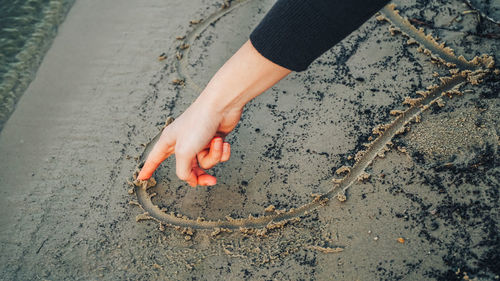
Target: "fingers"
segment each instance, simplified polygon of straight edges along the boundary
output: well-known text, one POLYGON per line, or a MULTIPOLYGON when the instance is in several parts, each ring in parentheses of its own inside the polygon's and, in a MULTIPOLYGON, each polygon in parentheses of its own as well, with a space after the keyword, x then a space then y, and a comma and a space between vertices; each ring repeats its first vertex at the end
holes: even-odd
POLYGON ((223 149, 222 156, 220 161, 223 162, 228 161, 230 157, 231 152, 230 148, 230 144, 226 142, 224 143, 223 144, 223 149))
POLYGON ((216 184, 217 182, 216 178, 208 174, 206 174, 206 172, 197 165, 196 161, 194 161, 193 168, 193 170, 197 177, 197 181, 199 185, 206 186, 212 186, 216 184))
POLYGON ((174 152, 176 153, 176 173, 179 179, 186 181, 190 186, 194 187, 197 185, 208 186, 215 185, 217 181, 215 177, 207 174, 203 169, 209 169, 221 162, 227 161, 230 157, 230 147, 229 143, 224 143, 221 137, 214 138, 210 143, 208 148, 203 150, 196 155, 192 155, 181 150, 175 151, 174 142, 164 133, 155 145, 148 156, 146 161, 137 178, 143 180, 149 179, 160 164, 174 152), (198 162, 201 167, 198 166, 198 162))
POLYGON ((216 184, 217 182, 216 178, 210 175, 206 174, 206 172, 198 166, 198 164, 195 158, 194 157, 191 161, 190 169, 189 174, 185 179, 180 177, 178 174, 179 179, 186 181, 191 187, 196 187, 197 185, 208 186, 212 186, 216 184))
POLYGON ((202 150, 201 152, 197 154, 198 162, 200 166, 204 169, 209 169, 216 165, 218 163, 219 163, 222 156, 223 148, 223 143, 222 138, 218 137, 214 137, 210 143, 210 147, 207 149, 202 150))
POLYGON ((173 146, 173 142, 166 133, 162 133, 162 135, 149 154, 144 165, 141 170, 138 176, 138 180, 145 180, 149 179, 160 164, 173 153, 174 149, 173 146))
POLYGON ((176 153, 176 173, 178 178, 187 182, 190 186, 195 187, 197 184, 197 176, 194 171, 194 167, 196 159, 195 158, 195 153, 194 155, 185 152, 180 149, 176 153))
POLYGON ((198 164, 204 169, 209 169, 221 162, 224 162, 228 160, 230 156, 230 147, 229 143, 224 143, 221 137, 215 137, 211 142, 208 148, 203 150, 197 154, 198 164))

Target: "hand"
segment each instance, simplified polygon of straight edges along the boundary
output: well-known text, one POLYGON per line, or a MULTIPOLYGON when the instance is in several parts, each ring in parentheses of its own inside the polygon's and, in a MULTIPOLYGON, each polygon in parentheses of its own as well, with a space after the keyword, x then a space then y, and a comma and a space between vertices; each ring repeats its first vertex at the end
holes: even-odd
POLYGON ((193 186, 200 185, 216 185, 216 178, 205 173, 204 169, 208 169, 221 162, 227 161, 230 156, 230 145, 223 142, 224 137, 234 129, 240 119, 243 107, 251 100, 269 88, 291 72, 291 71, 272 62, 260 54, 248 40, 217 72, 197 99, 180 117, 164 129, 160 138, 153 148, 138 176, 139 181, 149 179, 157 167, 172 154, 176 153, 176 172, 178 177, 193 186))
POLYGON ((220 113, 205 104, 201 100, 197 100, 178 118, 172 123, 164 129, 159 139, 148 156, 146 161, 137 178, 143 180, 149 179, 158 166, 167 158, 172 154, 176 154, 176 173, 179 178, 187 182, 190 186, 194 187, 198 185, 216 185, 216 178, 206 173, 203 169, 209 169, 219 163, 229 160, 230 156, 230 144, 223 141, 225 136, 235 128, 241 116, 241 109, 233 109, 220 113))

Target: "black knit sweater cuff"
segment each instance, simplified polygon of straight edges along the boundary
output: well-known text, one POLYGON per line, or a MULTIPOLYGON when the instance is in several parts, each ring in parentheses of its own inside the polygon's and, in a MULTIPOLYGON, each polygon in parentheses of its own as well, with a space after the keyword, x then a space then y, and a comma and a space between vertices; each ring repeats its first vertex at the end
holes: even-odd
POLYGON ((259 53, 273 62, 292 71, 303 71, 318 57, 344 38, 361 25, 388 2, 387 0, 278 0, 260 23, 253 31, 250 36, 250 41, 259 53))

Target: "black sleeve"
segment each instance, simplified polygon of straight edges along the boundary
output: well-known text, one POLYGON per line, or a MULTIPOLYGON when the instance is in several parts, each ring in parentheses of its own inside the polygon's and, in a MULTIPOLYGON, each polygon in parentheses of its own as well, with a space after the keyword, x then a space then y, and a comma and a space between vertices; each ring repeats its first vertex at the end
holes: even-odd
POLYGON ((389 2, 388 0, 278 0, 250 35, 250 41, 259 53, 273 62, 288 69, 295 71, 303 71, 318 57, 360 26, 381 8, 389 2))

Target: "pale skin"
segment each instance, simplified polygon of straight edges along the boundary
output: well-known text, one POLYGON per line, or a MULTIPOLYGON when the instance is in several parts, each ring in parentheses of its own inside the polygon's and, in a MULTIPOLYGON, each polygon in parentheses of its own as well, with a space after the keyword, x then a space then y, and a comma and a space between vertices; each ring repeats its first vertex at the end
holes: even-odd
POLYGON ((291 71, 272 62, 263 56, 247 41, 216 73, 195 101, 172 123, 164 129, 160 138, 148 156, 145 163, 138 176, 140 180, 148 180, 160 164, 171 155, 175 153, 176 161, 176 173, 179 179, 186 181, 191 187, 202 186, 211 186, 217 184, 217 179, 213 176, 204 172, 217 164, 229 160, 231 152, 230 144, 224 141, 224 137, 234 129, 239 121, 244 107, 247 103, 268 89, 290 73, 291 71))

